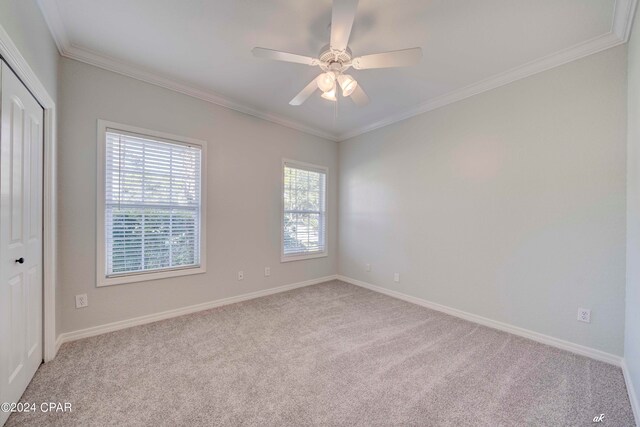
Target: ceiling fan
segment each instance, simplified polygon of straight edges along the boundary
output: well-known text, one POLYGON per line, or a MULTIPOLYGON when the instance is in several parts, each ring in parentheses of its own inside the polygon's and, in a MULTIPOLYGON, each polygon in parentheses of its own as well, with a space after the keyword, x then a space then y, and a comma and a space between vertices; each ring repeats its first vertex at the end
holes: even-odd
POLYGON ((408 66, 416 64, 421 60, 422 52, 420 47, 362 56, 353 58, 348 43, 358 4, 358 0, 333 0, 330 43, 322 49, 317 59, 301 55, 258 47, 252 49, 253 55, 257 57, 320 67, 323 73, 313 80, 288 103, 295 106, 303 104, 318 88, 322 91, 322 98, 332 101, 337 101, 336 93, 339 86, 344 97, 349 97, 359 106, 365 106, 370 100, 362 88, 352 76, 344 73, 351 67, 357 70, 408 66))

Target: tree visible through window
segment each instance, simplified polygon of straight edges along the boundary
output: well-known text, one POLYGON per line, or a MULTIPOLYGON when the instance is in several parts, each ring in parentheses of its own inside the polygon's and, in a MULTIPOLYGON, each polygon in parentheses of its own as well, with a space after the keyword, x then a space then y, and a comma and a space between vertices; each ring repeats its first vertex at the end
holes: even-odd
POLYGON ((284 205, 283 228, 283 258, 322 254, 326 253, 326 169, 290 162, 284 162, 284 186, 283 193, 284 205))
POLYGON ((182 144, 108 129, 106 133, 105 164, 105 216, 106 276, 179 268, 200 266, 201 174, 201 147, 182 144))

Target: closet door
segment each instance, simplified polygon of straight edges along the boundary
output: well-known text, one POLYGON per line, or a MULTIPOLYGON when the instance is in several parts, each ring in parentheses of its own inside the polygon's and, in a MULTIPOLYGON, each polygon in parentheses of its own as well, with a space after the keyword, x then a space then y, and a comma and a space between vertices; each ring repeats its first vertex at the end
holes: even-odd
MULTIPOLYGON (((17 402, 35 373, 43 358, 42 332, 43 254, 42 231, 43 149, 43 109, 8 66, 2 60, 1 87, 0 177, 0 402, 17 402)), ((0 411, 0 426, 8 417, 8 413, 0 411)))

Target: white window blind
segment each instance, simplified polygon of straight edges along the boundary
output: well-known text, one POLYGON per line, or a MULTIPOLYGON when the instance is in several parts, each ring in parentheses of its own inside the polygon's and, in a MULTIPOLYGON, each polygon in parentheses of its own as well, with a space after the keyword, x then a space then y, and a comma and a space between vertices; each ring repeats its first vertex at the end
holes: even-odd
POLYGON ((201 185, 201 147, 111 129, 107 129, 105 153, 105 272, 107 277, 169 269, 200 266, 201 185))
POLYGON ((284 202, 283 235, 283 257, 290 257, 304 255, 321 254, 326 252, 326 170, 319 168, 309 167, 289 162, 284 162, 284 192, 283 196, 284 202))

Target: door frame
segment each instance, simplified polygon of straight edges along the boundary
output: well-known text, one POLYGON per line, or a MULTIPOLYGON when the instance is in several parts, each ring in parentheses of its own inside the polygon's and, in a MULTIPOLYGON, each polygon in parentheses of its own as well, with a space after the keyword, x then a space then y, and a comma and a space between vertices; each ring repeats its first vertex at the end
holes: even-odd
POLYGON ((56 333, 56 261, 57 257, 56 234, 56 192, 57 188, 56 173, 56 106, 53 99, 13 42, 4 28, 0 24, 0 54, 44 109, 44 145, 43 178, 44 182, 43 193, 43 360, 47 362, 53 360, 57 352, 58 348, 56 333))

